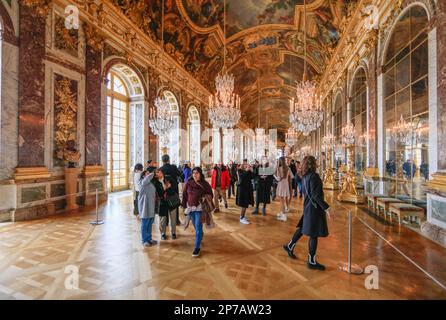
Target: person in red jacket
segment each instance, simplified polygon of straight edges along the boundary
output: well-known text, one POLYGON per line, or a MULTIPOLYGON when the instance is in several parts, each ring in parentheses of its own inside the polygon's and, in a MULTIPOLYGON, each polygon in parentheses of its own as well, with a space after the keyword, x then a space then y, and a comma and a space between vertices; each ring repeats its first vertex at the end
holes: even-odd
POLYGON ((220 162, 213 168, 212 175, 211 184, 214 194, 214 198, 215 212, 219 212, 219 196, 224 200, 225 208, 228 208, 227 200, 226 195, 226 190, 228 189, 230 182, 230 178, 228 169, 220 162))

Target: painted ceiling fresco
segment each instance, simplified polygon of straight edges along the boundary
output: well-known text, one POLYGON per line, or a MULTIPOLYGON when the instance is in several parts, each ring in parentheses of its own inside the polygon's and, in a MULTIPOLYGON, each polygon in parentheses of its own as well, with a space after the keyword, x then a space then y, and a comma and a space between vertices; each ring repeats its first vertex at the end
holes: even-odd
MULTIPOLYGON (((277 126, 285 131, 288 127, 288 99, 293 93, 294 83, 302 78, 304 49, 303 43, 305 36, 303 32, 304 20, 303 0, 226 0, 226 36, 223 27, 224 15, 223 0, 164 0, 164 31, 165 51, 173 57, 195 78, 211 91, 215 91, 213 80, 223 67, 223 41, 227 44, 226 68, 235 75, 236 92, 241 96, 243 109, 252 111, 247 118, 252 126, 258 125, 256 120, 258 95, 258 91, 274 93, 274 97, 270 97, 262 108, 266 118, 270 117, 269 126, 277 126)), ((349 17, 358 0, 307 0, 307 56, 308 77, 316 79, 322 73, 334 50, 349 17)), ((154 40, 161 44, 161 0, 110 0, 140 28, 154 40)))

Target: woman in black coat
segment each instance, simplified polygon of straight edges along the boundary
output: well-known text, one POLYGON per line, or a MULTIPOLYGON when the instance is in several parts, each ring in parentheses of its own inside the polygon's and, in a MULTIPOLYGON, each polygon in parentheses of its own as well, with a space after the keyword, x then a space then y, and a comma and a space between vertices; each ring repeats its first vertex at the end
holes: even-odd
POLYGON ((329 205, 325 202, 324 198, 322 181, 320 177, 316 172, 316 159, 312 156, 308 156, 304 158, 302 171, 303 177, 303 190, 305 198, 304 201, 304 213, 299 222, 296 230, 291 241, 283 246, 284 249, 291 258, 296 258, 293 251, 297 242, 303 235, 307 235, 309 238, 309 250, 307 266, 311 269, 325 270, 325 267, 317 262, 315 258, 316 254, 318 237, 328 237, 328 231, 326 215, 330 216, 329 205))
MULTIPOLYGON (((263 203, 262 213, 264 217, 266 214, 266 205, 271 203, 271 190, 273 183, 273 179, 274 181, 273 175, 259 175, 259 169, 255 177, 257 186, 256 191, 256 207, 252 213, 254 215, 259 213, 259 207, 260 203, 263 203)), ((269 164, 265 163, 261 168, 268 168, 269 164)))
POLYGON ((247 224, 251 223, 245 217, 246 210, 249 206, 249 205, 253 206, 254 204, 253 186, 252 181, 255 177, 251 167, 245 159, 242 165, 242 168, 238 170, 238 177, 236 197, 236 205, 241 207, 240 223, 247 224))

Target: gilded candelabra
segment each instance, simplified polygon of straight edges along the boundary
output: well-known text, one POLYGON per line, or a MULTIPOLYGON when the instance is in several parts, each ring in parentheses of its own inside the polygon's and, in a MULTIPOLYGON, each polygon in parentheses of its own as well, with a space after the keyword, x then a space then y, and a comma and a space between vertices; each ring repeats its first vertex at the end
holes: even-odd
POLYGON ((348 166, 347 171, 344 175, 342 179, 342 185, 341 190, 337 198, 340 201, 352 202, 356 204, 364 203, 364 197, 358 193, 356 186, 357 182, 356 172, 354 167, 355 147, 355 129, 352 123, 348 123, 342 130, 342 141, 346 148, 348 153, 348 166))
POLYGON ((336 183, 335 174, 335 170, 333 167, 332 158, 333 146, 335 142, 335 138, 331 133, 323 138, 322 145, 323 143, 323 148, 326 153, 327 161, 327 167, 325 168, 323 184, 324 189, 333 190, 339 189, 336 183))

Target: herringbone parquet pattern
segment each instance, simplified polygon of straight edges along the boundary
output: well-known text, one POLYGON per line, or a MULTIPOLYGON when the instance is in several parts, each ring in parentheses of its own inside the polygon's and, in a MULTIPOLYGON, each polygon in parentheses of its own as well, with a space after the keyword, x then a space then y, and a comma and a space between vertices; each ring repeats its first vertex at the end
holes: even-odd
MULTIPOLYGON (((275 220, 278 202, 268 208, 266 217, 248 215, 252 225, 240 225, 238 217, 238 210, 231 199, 229 208, 215 215, 216 228, 205 231, 201 257, 192 259, 194 236, 192 225, 186 232, 180 226, 177 240, 162 241, 156 246, 144 248, 140 245, 139 222, 132 214, 131 194, 127 196, 111 196, 109 203, 102 208, 101 214, 106 221, 104 225, 96 227, 88 225, 94 214, 87 211, 61 215, 41 220, 11 224, 0 228, 0 299, 432 299, 446 299, 446 291, 427 275, 363 225, 358 219, 354 219, 354 262, 362 266, 377 265, 379 272, 379 290, 369 290, 363 285, 368 275, 353 276, 337 270, 337 263, 347 260, 347 224, 346 213, 349 209, 375 229, 419 266, 442 284, 446 284, 446 249, 424 238, 407 228, 386 224, 349 205, 343 205, 333 201, 333 196, 328 193, 336 218, 329 222, 330 236, 319 241, 318 259, 328 267, 325 272, 309 270, 306 266, 307 239, 303 237, 296 249, 297 260, 291 260, 282 249, 293 233, 301 213, 302 201, 293 199, 287 223, 275 220), (77 287, 70 282, 73 269, 79 273, 77 287)), ((154 226, 155 239, 160 240, 158 228, 154 226)))

